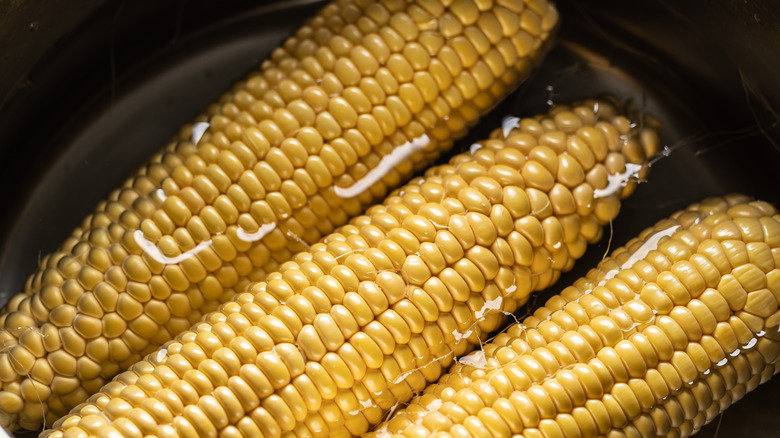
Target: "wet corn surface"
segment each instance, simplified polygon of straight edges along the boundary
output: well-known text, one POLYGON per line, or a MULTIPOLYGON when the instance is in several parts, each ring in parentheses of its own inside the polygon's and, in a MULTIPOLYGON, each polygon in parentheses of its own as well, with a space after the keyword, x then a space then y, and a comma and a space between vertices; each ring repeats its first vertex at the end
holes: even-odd
MULTIPOLYGON (((674 148, 672 153, 653 165, 653 185, 640 184, 636 195, 624 204, 622 215, 614 221, 612 231, 613 245, 621 244, 662 216, 709 195, 737 191, 748 193, 772 201, 776 201, 766 168, 778 161, 775 155, 766 153, 766 143, 749 108, 741 102, 717 109, 697 104, 702 100, 695 93, 697 82, 685 74, 685 68, 667 59, 660 63, 649 48, 622 36, 621 31, 605 22, 598 22, 605 16, 586 12, 579 6, 563 1, 564 12, 570 26, 563 28, 558 45, 534 83, 522 92, 524 104, 507 103, 492 115, 494 124, 507 114, 526 115, 545 110, 549 102, 561 102, 607 92, 632 100, 635 104, 662 120, 664 128, 662 135, 663 144, 674 148)), ((47 214, 35 209, 25 217, 24 226, 17 225, 12 236, 5 236, 2 269, 18 265, 2 278, 3 282, 16 278, 12 287, 4 286, 3 293, 18 290, 23 276, 30 272, 41 246, 52 249, 83 217, 105 193, 100 191, 90 200, 83 200, 80 211, 55 210, 58 200, 69 198, 71 192, 59 188, 82 184, 78 194, 96 190, 83 176, 97 171, 98 180, 110 181, 105 187, 118 185, 117 170, 122 166, 115 164, 109 172, 100 173, 93 167, 75 173, 71 184, 64 184, 49 174, 30 172, 29 176, 44 185, 49 181, 59 181, 26 201, 33 205, 36 199, 53 209, 47 214), (41 239, 56 229, 55 221, 50 220, 55 214, 70 223, 47 243, 41 239), (10 245, 18 245, 14 254, 29 254, 9 261, 5 251, 10 245), (24 251, 17 251, 21 241, 24 251), (45 196, 40 193, 60 193, 45 196)), ((752 436, 776 430, 776 416, 763 415, 766 408, 778 404, 771 382, 760 387, 703 429, 699 436, 752 436)), ((605 239, 590 253, 571 281, 599 261, 608 247, 605 239)), ((114 120, 116 136, 120 144, 126 133, 138 131, 144 119, 129 119, 125 126, 114 120)), ((301 22, 295 22, 287 30, 267 29, 271 43, 257 40, 269 50, 301 22)), ((166 125, 158 140, 148 142, 154 148, 169 137, 171 128, 191 118, 188 112, 183 119, 166 125)), ((459 147, 463 149, 486 135, 489 128, 478 127, 459 147)), ((121 178, 155 149, 136 156, 121 178)), ((116 114, 123 114, 123 96, 119 93, 114 110, 116 114)), ((106 153, 94 151, 89 161, 102 162, 106 153)), ((181 95, 194 95, 194 87, 186 86, 180 91, 181 95)), ((227 40, 223 40, 220 53, 230 52, 227 40)), ((213 88, 212 93, 225 88, 233 79, 213 88)), ((212 96, 191 106, 201 109, 212 96)), ((237 77, 246 67, 237 67, 236 72, 227 74, 237 77)), ((614 15, 630 15, 616 6, 614 15)), ((109 130, 111 123, 100 123, 100 130, 109 130)), ((245 43, 244 53, 256 53, 245 43)), ((30 212, 27 208, 14 208, 10 211, 30 212)), ((71 150, 77 151, 78 141, 73 140, 71 150)), ((298 15, 311 15, 315 7, 298 15)), ((174 82, 166 87, 172 90, 177 87, 174 82)), ((277 16, 276 23, 285 22, 277 16)), ((7 213, 4 218, 17 217, 7 213)))
POLYGON ((445 6, 436 2, 403 2, 337 1, 328 5, 270 54, 259 70, 238 83, 193 124, 183 126, 179 136, 96 209, 53 254, 42 257, 39 271, 28 279, 25 290, 10 299, 0 320, 5 351, 0 354, 4 427, 34 429, 59 417, 91 395, 106 381, 194 323, 248 285, 274 271, 300 247, 310 245, 432 161, 484 113, 527 77, 546 51, 558 18, 552 4, 516 1, 497 5, 460 1, 445 6))
POLYGON ((509 119, 486 140, 452 158, 449 165, 436 166, 325 239, 225 305, 221 309, 117 378, 70 415, 54 423, 53 435, 115 431, 122 434, 277 435, 350 436, 365 433, 390 410, 436 379, 453 361, 477 345, 535 291, 548 287, 584 253, 588 242, 598 241, 604 226, 618 214, 620 199, 634 191, 637 177, 645 177, 647 159, 659 149, 656 132, 617 113, 608 101, 590 101, 570 107, 556 106, 545 117, 509 119))
POLYGON ((512 326, 474 353, 482 360, 456 364, 447 375, 429 387, 387 423, 378 427, 374 436, 437 436, 441 431, 451 436, 689 436, 776 373, 780 352, 780 294, 776 264, 780 232, 780 218, 773 206, 738 196, 705 200, 646 230, 590 272, 535 311, 533 315, 512 326))

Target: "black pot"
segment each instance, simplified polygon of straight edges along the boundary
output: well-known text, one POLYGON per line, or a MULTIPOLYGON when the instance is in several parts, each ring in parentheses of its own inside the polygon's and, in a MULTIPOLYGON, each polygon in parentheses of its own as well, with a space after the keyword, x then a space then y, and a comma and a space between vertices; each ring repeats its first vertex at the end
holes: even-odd
MULTIPOLYGON (((66 2, 19 0, 0 3, 0 185, 4 200, 0 215, 0 303, 19 290, 41 255, 52 251, 95 205, 222 91, 265 57, 280 41, 322 5, 323 1, 231 1, 181 0, 174 2, 139 0, 73 0, 66 2)), ((548 104, 608 93, 659 119, 663 123, 662 140, 669 153, 654 164, 649 178, 625 204, 613 227, 612 245, 617 246, 669 213, 707 196, 742 192, 778 205, 780 174, 780 84, 775 75, 780 65, 780 5, 769 0, 671 2, 667 0, 616 1, 559 0, 562 23, 557 45, 533 81, 514 93, 480 123, 459 145, 466 146, 499 124, 503 114, 529 115, 546 109, 548 104)), ((698 436, 780 436, 780 378, 756 389, 706 428, 698 436)), ((605 238, 558 284, 566 284, 595 265, 608 247, 605 238)))

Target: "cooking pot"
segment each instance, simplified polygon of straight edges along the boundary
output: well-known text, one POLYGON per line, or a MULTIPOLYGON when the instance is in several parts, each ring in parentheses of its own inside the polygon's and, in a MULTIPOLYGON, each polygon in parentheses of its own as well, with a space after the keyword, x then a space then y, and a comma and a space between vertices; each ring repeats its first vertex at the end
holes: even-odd
MULTIPOLYGON (((154 1, 146 0, 71 0, 67 2, 8 0, 0 3, 0 183, 3 199, 0 209, 0 303, 19 290, 41 255, 52 251, 94 206, 188 121, 270 52, 280 41, 325 3, 316 0, 219 2, 203 0, 154 1)), ((603 242, 593 247, 579 264, 557 284, 566 285, 595 265, 612 244, 613 249, 669 213, 708 196, 740 191, 780 206, 780 81, 776 80, 780 59, 780 5, 770 0, 673 1, 665 0, 560 0, 561 25, 556 46, 534 78, 492 111, 458 145, 462 148, 487 134, 506 114, 529 115, 545 110, 551 104, 608 93, 661 121, 664 151, 653 164, 649 178, 626 203, 603 242)), ((780 436, 780 377, 758 388, 699 432, 702 437, 780 436)), ((541 294, 541 300, 563 288, 559 286, 541 294)))

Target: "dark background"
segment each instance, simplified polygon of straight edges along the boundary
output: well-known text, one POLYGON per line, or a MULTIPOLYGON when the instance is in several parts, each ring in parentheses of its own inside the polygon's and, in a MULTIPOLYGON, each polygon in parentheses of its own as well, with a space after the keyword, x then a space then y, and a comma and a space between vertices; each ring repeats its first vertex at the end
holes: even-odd
MULTIPOLYGON (((35 269, 38 257, 51 251, 103 197, 229 85, 262 60, 269 51, 324 3, 320 1, 226 1, 72 0, 67 2, 7 0, 0 2, 0 288, 0 303, 19 290, 27 276, 35 269)), ((560 0, 562 25, 556 47, 534 79, 494 110, 460 144, 465 147, 497 126, 504 114, 531 115, 555 103, 609 92, 663 122, 662 140, 671 152, 654 165, 649 178, 626 203, 613 228, 613 248, 668 214, 702 198, 736 191, 746 193, 779 205, 780 131, 778 125, 780 105, 780 4, 769 0, 616 1, 560 0)), ((698 437, 780 437, 780 378, 754 391, 703 430, 698 437)), ((570 282, 595 264, 607 249, 605 238, 559 284, 570 282)))

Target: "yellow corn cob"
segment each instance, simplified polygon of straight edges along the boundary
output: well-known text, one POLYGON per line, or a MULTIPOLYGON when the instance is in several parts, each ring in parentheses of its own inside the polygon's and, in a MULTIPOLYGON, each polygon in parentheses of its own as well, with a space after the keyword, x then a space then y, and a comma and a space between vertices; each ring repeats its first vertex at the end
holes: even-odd
POLYGON ((555 9, 544 0, 490 2, 463 0, 449 2, 340 0, 329 5, 272 54, 259 71, 250 75, 210 109, 207 132, 199 140, 190 138, 202 125, 184 127, 179 137, 107 199, 55 253, 43 259, 40 269, 27 283, 25 292, 13 297, 0 321, 3 351, 0 355, 1 423, 8 427, 37 428, 47 410, 49 420, 63 414, 101 387, 110 378, 191 325, 253 281, 259 281, 298 251, 332 230, 430 162, 483 113, 527 76, 544 51, 557 17, 555 9))
POLYGON ((601 237, 602 225, 617 215, 621 198, 636 187, 627 175, 645 172, 642 163, 659 147, 655 133, 648 125, 641 133, 604 101, 554 109, 548 117, 509 120, 488 139, 452 159, 449 165, 436 166, 345 226, 305 251, 209 317, 121 375, 57 423, 51 437, 119 433, 129 436, 275 436, 293 432, 300 436, 357 436, 381 421, 388 409, 436 380, 457 354, 466 352, 500 324, 504 315, 526 301, 531 291, 547 287, 585 251, 586 244, 601 237))
POLYGON ((517 437, 688 437, 748 392, 780 370, 780 216, 771 205, 739 196, 709 199, 678 213, 647 230, 535 313, 482 347, 480 366, 459 363, 390 421, 377 428, 375 436, 429 437, 434 436, 517 437))

